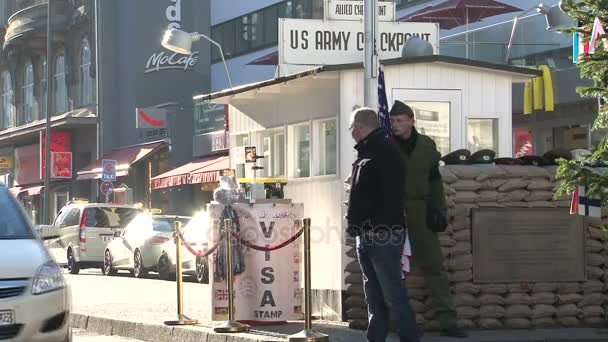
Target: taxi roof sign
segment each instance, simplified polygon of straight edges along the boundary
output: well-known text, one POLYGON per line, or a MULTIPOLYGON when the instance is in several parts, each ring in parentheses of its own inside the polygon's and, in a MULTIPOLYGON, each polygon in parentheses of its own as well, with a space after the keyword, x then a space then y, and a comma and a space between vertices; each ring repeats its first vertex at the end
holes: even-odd
POLYGON ((150 214, 162 214, 162 210, 157 208, 149 208, 145 210, 147 211, 146 212, 150 214))
POLYGON ((88 199, 80 198, 73 198, 71 202, 71 203, 78 204, 88 204, 89 202, 89 200, 88 199))

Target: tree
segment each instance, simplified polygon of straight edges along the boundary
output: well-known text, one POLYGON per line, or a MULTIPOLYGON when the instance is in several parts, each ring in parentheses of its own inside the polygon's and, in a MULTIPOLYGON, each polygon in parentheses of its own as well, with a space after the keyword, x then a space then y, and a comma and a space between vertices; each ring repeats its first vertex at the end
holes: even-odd
MULTIPOLYGON (((608 173, 599 166, 607 167, 608 161, 608 137, 604 136, 601 142, 591 154, 585 156, 579 160, 566 160, 562 159, 558 161, 557 178, 563 180, 556 196, 572 192, 577 185, 586 185, 589 196, 596 196, 601 199, 602 207, 608 207, 608 173)), ((576 64, 580 69, 581 76, 593 80, 593 86, 587 87, 578 87, 577 92, 584 97, 590 97, 599 99, 598 104, 608 99, 608 54, 602 41, 606 36, 599 36, 594 54, 581 56, 576 64)), ((563 2, 563 10, 581 25, 560 30, 567 33, 578 32, 585 35, 585 41, 589 40, 595 18, 598 17, 602 23, 608 23, 608 0, 571 0, 563 2)), ((608 106, 600 105, 598 109, 598 116, 595 121, 592 130, 608 128, 608 106)))

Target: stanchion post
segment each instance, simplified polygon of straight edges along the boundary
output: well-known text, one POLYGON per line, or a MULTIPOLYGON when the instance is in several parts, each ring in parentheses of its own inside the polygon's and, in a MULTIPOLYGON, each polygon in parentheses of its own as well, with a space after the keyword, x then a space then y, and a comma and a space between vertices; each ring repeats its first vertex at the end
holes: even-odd
POLYGON ((214 331, 220 333, 235 333, 246 332, 249 330, 249 326, 236 321, 234 317, 235 316, 234 312, 235 308, 234 303, 234 299, 235 293, 234 293, 233 256, 232 231, 232 219, 224 219, 224 233, 226 238, 227 248, 226 247, 227 255, 227 261, 226 265, 227 269, 228 306, 229 320, 214 328, 214 331))
POLYGON ((304 221, 304 286, 305 298, 305 329, 298 333, 289 336, 289 342, 329 342, 329 336, 312 330, 312 318, 311 275, 311 253, 310 249, 311 245, 311 239, 310 234, 311 222, 311 218, 305 218, 304 221))
POLYGON ((176 235, 175 241, 176 247, 176 272, 177 294, 177 306, 178 320, 172 321, 164 321, 165 325, 193 325, 198 324, 198 321, 196 320, 186 318, 183 313, 183 289, 182 266, 182 255, 181 250, 182 242, 180 237, 182 232, 182 222, 176 220, 174 223, 176 235))

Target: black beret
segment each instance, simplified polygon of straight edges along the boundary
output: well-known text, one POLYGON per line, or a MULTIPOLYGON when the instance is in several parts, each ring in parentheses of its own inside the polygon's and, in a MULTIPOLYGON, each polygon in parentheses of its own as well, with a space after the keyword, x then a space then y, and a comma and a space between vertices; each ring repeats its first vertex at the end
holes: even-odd
POLYGON ((447 165, 463 165, 470 164, 470 158, 471 154, 469 150, 465 149, 460 149, 447 154, 441 158, 441 162, 442 161, 447 165))
POLYGON ((395 101, 389 113, 390 116, 401 115, 406 115, 411 118, 415 117, 414 116, 414 113, 411 107, 400 101, 396 100, 395 101))
POLYGON ((492 163, 494 159, 496 154, 494 151, 487 149, 483 149, 478 151, 477 151, 471 155, 470 159, 472 164, 487 164, 492 163))
POLYGON ((522 165, 522 164, 521 160, 514 158, 497 158, 493 160, 496 165, 522 165))
POLYGON ((541 156, 523 156, 519 158, 517 158, 521 161, 522 165, 545 166, 549 164, 549 163, 546 158, 545 158, 541 156))
POLYGON ((572 156, 569 150, 562 148, 556 148, 552 150, 547 152, 542 156, 547 160, 549 166, 550 165, 557 165, 556 160, 560 158, 562 158, 567 160, 571 160, 572 156))

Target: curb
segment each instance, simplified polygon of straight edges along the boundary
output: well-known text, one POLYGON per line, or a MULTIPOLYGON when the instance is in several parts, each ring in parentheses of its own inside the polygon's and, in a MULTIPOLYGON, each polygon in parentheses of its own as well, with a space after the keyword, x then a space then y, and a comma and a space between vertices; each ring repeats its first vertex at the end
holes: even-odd
POLYGON ((187 326, 181 327, 141 323, 98 317, 75 313, 70 313, 70 321, 73 328, 91 331, 104 335, 114 335, 139 340, 153 342, 172 342, 177 341, 192 342, 196 341, 219 342, 270 342, 287 341, 285 335, 277 334, 272 334, 274 336, 263 336, 271 334, 256 334, 249 333, 225 334, 215 333, 211 328, 203 326, 187 326))

